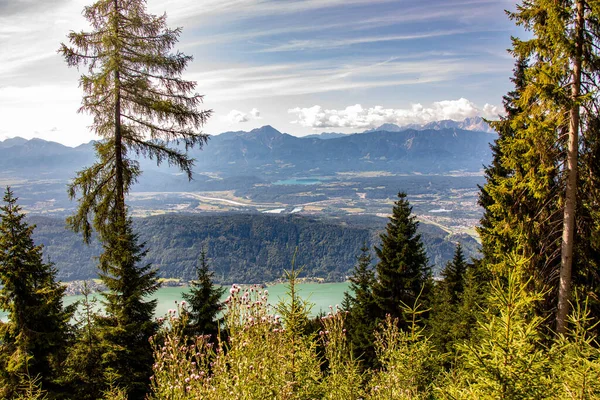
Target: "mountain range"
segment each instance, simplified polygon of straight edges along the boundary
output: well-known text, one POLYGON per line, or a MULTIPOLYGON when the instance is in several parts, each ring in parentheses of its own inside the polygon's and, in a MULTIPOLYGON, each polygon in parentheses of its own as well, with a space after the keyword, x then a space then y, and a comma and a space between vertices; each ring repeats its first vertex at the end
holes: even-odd
MULTIPOLYGON (((458 128, 446 121, 441 121, 434 127, 402 130, 398 127, 385 125, 378 130, 340 136, 325 140, 312 137, 296 137, 279 131, 268 125, 251 131, 226 132, 212 137, 202 150, 192 149, 191 155, 196 161, 195 171, 202 173, 217 173, 223 177, 252 176, 269 181, 283 177, 333 174, 343 172, 386 171, 394 173, 447 173, 453 171, 477 172, 492 159, 489 145, 497 136, 493 133, 458 128)), ((75 172, 92 163, 95 157, 92 142, 73 148, 40 139, 27 140, 20 138, 13 138, 0 142, 0 176, 27 179, 71 179, 75 172)), ((153 160, 141 159, 142 171, 149 173, 161 173, 172 177, 179 172, 165 167, 158 168, 153 160)), ((459 126, 478 127, 477 121, 464 121, 459 126)))
POLYGON ((382 125, 377 128, 368 130, 363 133, 366 133, 380 131, 401 132, 400 131, 412 129, 417 130, 432 130, 453 129, 457 129, 490 133, 496 133, 483 118, 478 116, 467 118, 461 121, 447 120, 436 121, 424 124, 411 124, 400 126, 388 123, 382 125))

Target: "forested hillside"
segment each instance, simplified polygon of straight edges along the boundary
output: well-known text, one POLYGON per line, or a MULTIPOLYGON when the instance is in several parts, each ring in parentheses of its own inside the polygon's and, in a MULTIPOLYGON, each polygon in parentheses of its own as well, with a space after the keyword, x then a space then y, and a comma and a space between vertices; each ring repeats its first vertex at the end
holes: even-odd
MULTIPOLYGON (((364 242, 371 248, 378 242, 378 235, 387 221, 383 218, 371 218, 348 223, 342 220, 320 220, 297 216, 287 216, 252 214, 193 215, 189 214, 170 214, 134 220, 134 227, 149 249, 146 261, 158 268, 160 277, 192 279, 202 249, 206 249, 217 282, 224 283, 240 282, 257 283, 279 279, 283 276, 283 268, 289 268, 297 247, 296 265, 304 267, 303 276, 322 278, 328 280, 345 280, 354 265, 364 242)), ((64 220, 44 217, 32 217, 28 220, 37 226, 34 232, 34 242, 45 245, 44 254, 58 267, 58 278, 66 281, 93 278, 97 275, 97 257, 102 249, 96 240, 89 246, 84 246, 80 236, 66 229, 64 220)), ((465 235, 448 238, 446 232, 434 226, 422 224, 420 228, 431 264, 437 272, 452 257, 456 241, 461 241, 468 257, 476 254, 477 246, 475 240, 465 235)))

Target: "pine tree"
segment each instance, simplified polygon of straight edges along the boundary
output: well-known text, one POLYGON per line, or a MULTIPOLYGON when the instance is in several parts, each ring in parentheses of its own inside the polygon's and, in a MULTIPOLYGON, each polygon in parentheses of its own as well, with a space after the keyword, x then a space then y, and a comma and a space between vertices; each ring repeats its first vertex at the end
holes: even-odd
POLYGON ((56 383, 59 366, 59 361, 64 355, 65 348, 69 338, 69 329, 68 322, 73 312, 72 308, 63 308, 62 298, 66 288, 56 282, 56 271, 52 264, 43 262, 42 247, 34 244, 32 234, 35 227, 26 223, 25 216, 11 190, 7 188, 4 197, 4 205, 0 207, 0 308, 8 313, 8 321, 0 326, 0 397, 6 398, 14 395, 28 377, 39 382, 44 390, 51 393, 59 389, 56 383))
POLYGON ((220 299, 223 294, 225 289, 214 285, 212 279, 213 273, 209 271, 206 255, 206 251, 202 249, 200 259, 200 264, 196 269, 196 280, 192 281, 190 292, 182 295, 187 302, 188 322, 186 335, 193 336, 211 334, 214 338, 218 332, 218 327, 219 323, 217 317, 221 307, 220 299))
POLYGON ((387 313, 394 318, 399 318, 399 328, 404 329, 409 327, 403 316, 404 306, 414 306, 417 299, 421 293, 421 299, 428 299, 431 288, 431 273, 424 247, 420 236, 417 232, 418 223, 415 216, 411 215, 412 208, 406 198, 406 194, 400 192, 385 232, 379 236, 382 242, 380 247, 374 247, 379 261, 376 266, 377 279, 373 285, 373 296, 378 308, 379 318, 383 319, 387 313))
POLYGON ((369 248, 365 244, 361 249, 361 253, 357 258, 357 263, 350 279, 349 292, 345 292, 342 304, 342 309, 348 311, 346 319, 346 324, 348 327, 348 336, 350 345, 355 358, 361 360, 363 368, 372 367, 376 358, 373 333, 376 327, 375 319, 377 314, 377 307, 372 294, 372 288, 375 281, 375 274, 372 265, 372 258, 369 252, 369 248))

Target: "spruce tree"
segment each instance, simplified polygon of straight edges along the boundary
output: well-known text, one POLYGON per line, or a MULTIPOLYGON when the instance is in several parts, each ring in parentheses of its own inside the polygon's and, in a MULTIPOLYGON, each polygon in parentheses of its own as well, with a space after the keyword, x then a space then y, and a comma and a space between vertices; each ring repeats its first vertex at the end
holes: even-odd
POLYGON ((453 340, 452 353, 456 350, 456 344, 464 344, 473 343, 477 341, 476 333, 478 328, 478 319, 482 317, 482 313, 488 305, 488 299, 490 295, 490 288, 492 276, 487 268, 485 268, 480 260, 473 260, 473 262, 468 264, 464 277, 464 289, 456 309, 456 320, 453 325, 454 333, 453 340))
POLYGON ((27 224, 23 213, 11 189, 7 188, 4 197, 4 205, 0 207, 0 309, 8 313, 8 321, 0 325, 0 398, 11 398, 27 379, 39 380, 44 391, 55 394, 59 389, 56 382, 60 365, 69 337, 69 328, 68 323, 73 310, 63 307, 62 298, 66 288, 55 281, 56 271, 52 264, 43 262, 42 247, 34 244, 32 234, 35 227, 27 224))
POLYGON ((516 162, 514 167, 506 161, 506 157, 522 159, 527 149, 522 145, 519 153, 510 147, 516 140, 515 134, 517 128, 513 127, 515 118, 522 111, 517 102, 525 85, 525 73, 527 66, 526 60, 520 59, 516 63, 512 80, 516 88, 503 97, 503 103, 506 115, 500 117, 500 121, 491 121, 491 126, 498 132, 498 137, 491 146, 493 159, 491 165, 484 167, 485 185, 480 188, 479 205, 483 207, 483 216, 477 229, 482 242, 482 252, 486 263, 492 269, 496 269, 506 253, 515 248, 519 240, 521 228, 526 228, 532 225, 531 221, 524 225, 519 225, 519 220, 530 219, 534 216, 525 214, 529 209, 533 213, 537 212, 536 199, 527 192, 515 190, 509 179, 513 175, 523 176, 526 172, 517 167, 521 166, 516 162))
POLYGON ((154 318, 157 299, 147 300, 159 287, 155 270, 148 264, 139 266, 146 254, 143 244, 138 244, 138 235, 133 232, 131 219, 127 219, 124 227, 116 226, 115 233, 103 243, 103 252, 100 257, 101 279, 107 287, 107 291, 103 293, 106 315, 98 319, 102 347, 104 351, 102 358, 105 370, 112 373, 111 383, 126 390, 132 399, 144 398, 152 371, 153 353, 148 339, 156 333, 158 326, 154 318))
POLYGON ((461 246, 458 244, 452 261, 448 262, 442 272, 442 280, 436 284, 433 291, 432 308, 430 322, 429 321, 433 342, 439 350, 449 353, 453 353, 455 344, 462 339, 464 339, 463 334, 460 307, 465 289, 467 268, 468 268, 461 246))
POLYGON ((524 259, 512 260, 513 268, 509 269, 506 276, 498 277, 491 283, 489 308, 479 316, 477 335, 480 339, 474 343, 462 342, 457 346, 461 357, 459 367, 440 391, 441 398, 450 399, 486 399, 490 398, 509 399, 553 399, 558 398, 552 389, 552 382, 548 376, 551 361, 541 345, 542 339, 539 329, 543 319, 533 313, 534 303, 542 298, 541 294, 528 289, 524 259))
POLYGON ((74 319, 75 340, 69 348, 67 357, 64 363, 63 380, 71 398, 76 398, 82 400, 94 400, 98 398, 98 394, 103 392, 108 388, 104 378, 105 366, 102 360, 103 351, 98 324, 98 319, 100 315, 98 311, 98 299, 92 296, 92 292, 85 281, 82 293, 83 298, 79 303, 79 310, 74 319))
MULTIPOLYGON (((508 232, 514 244, 504 255, 515 250, 529 260, 533 291, 546 291, 547 287, 553 287, 542 306, 548 314, 556 310, 556 330, 564 332, 573 277, 589 289, 589 283, 582 281, 581 276, 597 267, 598 244, 588 240, 597 225, 594 214, 589 212, 597 203, 598 193, 597 180, 592 176, 586 144, 593 143, 599 134, 593 121, 598 109, 598 71, 599 7, 593 2, 582 0, 568 1, 528 0, 518 5, 516 11, 508 14, 516 23, 532 33, 529 40, 514 39, 512 52, 518 60, 528 60, 521 79, 516 81, 516 95, 511 98, 513 105, 506 120, 499 123, 496 127, 510 127, 512 134, 502 140, 501 163, 507 174, 496 182, 496 193, 488 191, 496 200, 500 199, 497 210, 505 203, 516 219, 501 219, 504 226, 495 228, 496 233, 508 232), (558 298, 558 303, 548 304, 549 299, 558 298), (582 135, 584 145, 579 144, 582 135)), ((501 256, 498 264, 507 264, 501 256)))
POLYGON ((348 336, 350 345, 355 358, 361 360, 363 367, 372 367, 376 358, 373 333, 376 327, 375 317, 377 314, 377 307, 372 294, 372 288, 375 281, 375 275, 372 264, 372 258, 368 248, 365 244, 361 249, 361 253, 357 258, 357 263, 350 279, 349 292, 344 292, 344 299, 342 303, 342 309, 348 311, 346 319, 346 323, 348 327, 348 336))
POLYGON ((411 215, 412 209, 404 193, 400 191, 392 213, 384 233, 380 235, 381 241, 381 247, 375 247, 376 254, 379 260, 376 266, 377 278, 373 285, 373 296, 378 308, 378 318, 383 319, 388 313, 394 318, 399 318, 399 328, 404 329, 408 328, 408 323, 404 318, 403 311, 405 306, 413 307, 419 295, 421 300, 428 299, 431 288, 431 273, 421 236, 417 231, 418 223, 415 216, 411 215))
MULTIPOLYGON (((558 265, 561 210, 557 200, 560 194, 557 163, 560 155, 555 145, 554 132, 546 130, 539 134, 533 134, 521 116, 529 106, 522 104, 522 94, 527 86, 528 61, 520 57, 516 63, 512 80, 516 88, 504 97, 505 116, 490 124, 499 134, 492 148, 493 158, 492 164, 485 168, 486 184, 481 188, 479 204, 485 209, 478 230, 482 243, 482 266, 494 274, 505 274, 510 266, 507 255, 518 253, 527 261, 528 274, 533 278, 530 282, 530 289, 537 292, 549 292, 544 301, 535 303, 538 314, 546 318, 555 308, 554 299, 556 295, 556 285, 555 278, 558 265)), ((551 318, 547 318, 545 324, 549 323, 551 318)))
POLYGON ((453 304, 457 304, 464 291, 464 277, 467 269, 467 265, 460 242, 456 247, 452 261, 449 261, 442 272, 443 282, 443 286, 445 286, 450 294, 450 299, 453 304))
POLYGON ((209 271, 208 263, 206 257, 206 250, 201 250, 200 263, 196 270, 196 280, 192 281, 189 293, 184 293, 182 297, 187 301, 188 325, 185 333, 190 336, 194 336, 210 334, 216 337, 219 324, 217 316, 221 308, 221 304, 220 299, 224 292, 224 288, 215 286, 212 281, 213 273, 209 271))

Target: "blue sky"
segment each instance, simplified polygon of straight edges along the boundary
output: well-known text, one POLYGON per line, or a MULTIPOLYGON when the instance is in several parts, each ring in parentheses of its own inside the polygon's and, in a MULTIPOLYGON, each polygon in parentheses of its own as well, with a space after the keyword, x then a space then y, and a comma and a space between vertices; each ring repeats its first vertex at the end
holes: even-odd
MULTIPOLYGON (((515 2, 498 0, 448 0, 444 1, 374 0, 147 0, 149 11, 156 14, 167 12, 169 27, 182 26, 184 31, 176 48, 195 57, 184 77, 198 82, 198 92, 205 95, 205 106, 215 112, 203 131, 214 134, 230 130, 246 130, 269 124, 282 131, 300 136, 324 131, 357 132, 389 122, 401 124, 424 123, 440 119, 461 119, 476 115, 491 117, 501 111, 501 98, 510 88, 513 60, 507 52, 511 35, 522 35, 504 13, 504 9, 514 9, 515 2)), ((0 139, 13 136, 38 137, 71 145, 86 142, 94 138, 87 128, 90 116, 75 114, 81 99, 77 70, 68 68, 56 51, 70 30, 89 29, 80 12, 89 0, 0 0, 0 139)))

